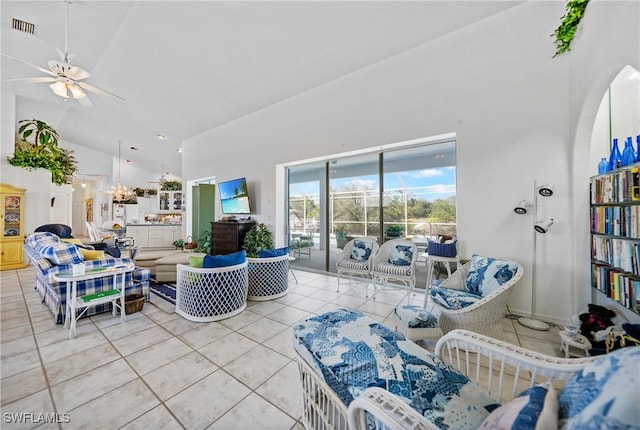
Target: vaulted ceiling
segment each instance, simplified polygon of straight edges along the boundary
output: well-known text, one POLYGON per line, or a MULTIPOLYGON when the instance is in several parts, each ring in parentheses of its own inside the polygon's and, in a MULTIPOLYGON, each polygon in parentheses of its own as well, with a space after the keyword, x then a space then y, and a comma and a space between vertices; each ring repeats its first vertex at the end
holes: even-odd
MULTIPOLYGON (((125 101, 102 95, 88 93, 95 106, 86 107, 54 95, 46 83, 28 83, 6 79, 43 76, 42 72, 3 57, 1 61, 3 95, 16 93, 16 118, 39 118, 56 127, 63 140, 117 156, 117 140, 123 140, 123 157, 150 170, 181 175, 181 158, 177 151, 185 140, 344 76, 513 7, 520 2, 458 1, 323 2, 105 1, 74 1, 69 4, 68 50, 76 56, 71 62, 93 73, 85 82, 123 97, 125 101), (157 133, 166 136, 166 141, 157 139, 157 133)), ((2 27, 1 53, 46 68, 49 60, 59 60, 55 48, 64 50, 66 3, 61 1, 1 1, 2 27), (10 28, 13 17, 36 25, 34 34, 27 34, 10 28)))

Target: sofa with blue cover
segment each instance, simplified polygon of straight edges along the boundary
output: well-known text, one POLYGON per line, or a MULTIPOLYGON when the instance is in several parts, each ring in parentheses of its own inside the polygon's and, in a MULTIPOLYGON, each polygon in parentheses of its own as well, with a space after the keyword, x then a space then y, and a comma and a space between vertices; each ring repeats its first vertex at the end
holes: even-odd
POLYGON ((306 429, 451 429, 502 428, 535 429, 638 428, 640 421, 640 373, 638 369, 640 347, 624 348, 601 358, 594 357, 571 359, 548 356, 465 330, 454 330, 439 340, 434 354, 356 310, 341 309, 310 318, 295 326, 293 333, 303 392, 303 423, 306 429))
MULTIPOLYGON (((73 264, 84 263, 86 271, 101 267, 109 267, 132 263, 132 260, 125 258, 114 258, 100 250, 95 250, 76 243, 72 243, 50 232, 35 232, 25 238, 24 250, 36 270, 36 283, 35 288, 41 296, 43 302, 50 310, 56 323, 63 324, 66 313, 66 282, 59 283, 53 278, 58 273, 71 272, 73 264)), ((125 293, 148 294, 150 271, 144 268, 137 268, 133 273, 128 273, 125 278, 127 285, 125 293)), ((77 286, 78 295, 94 294, 108 288, 113 277, 103 277, 79 282, 77 286)), ((93 315, 111 310, 111 303, 89 307, 85 315, 93 315)))

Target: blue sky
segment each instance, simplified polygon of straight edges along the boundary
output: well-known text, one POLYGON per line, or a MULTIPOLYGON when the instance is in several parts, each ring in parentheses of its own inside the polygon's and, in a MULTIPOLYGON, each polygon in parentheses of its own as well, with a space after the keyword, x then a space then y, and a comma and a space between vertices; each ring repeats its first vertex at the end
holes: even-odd
MULTIPOLYGON (((424 199, 431 201, 441 198, 447 198, 455 195, 455 167, 444 167, 442 168, 427 169, 412 171, 386 174, 384 179, 385 181, 385 189, 406 189, 417 198, 424 199)), ((378 184, 377 175, 365 175, 367 176, 335 179, 331 181, 332 190, 336 190, 354 183, 358 185, 357 189, 364 189, 377 188, 378 184)), ((319 186, 318 182, 307 182, 301 183, 291 184, 290 196, 311 195, 319 193, 319 186)))

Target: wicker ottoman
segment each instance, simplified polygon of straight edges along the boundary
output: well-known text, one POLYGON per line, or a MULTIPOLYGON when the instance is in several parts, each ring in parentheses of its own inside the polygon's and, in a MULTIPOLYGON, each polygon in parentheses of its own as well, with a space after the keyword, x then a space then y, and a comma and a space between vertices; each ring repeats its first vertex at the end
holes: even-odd
POLYGON ((189 265, 189 257, 194 256, 205 256, 206 253, 177 252, 162 258, 157 259, 155 263, 155 280, 158 282, 176 282, 177 276, 177 272, 176 265, 178 264, 189 265))

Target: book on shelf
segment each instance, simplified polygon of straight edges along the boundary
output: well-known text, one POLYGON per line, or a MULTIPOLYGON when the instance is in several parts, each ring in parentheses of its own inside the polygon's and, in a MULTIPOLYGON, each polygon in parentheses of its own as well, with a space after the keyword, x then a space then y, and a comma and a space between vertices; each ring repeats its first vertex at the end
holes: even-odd
POLYGON ((83 302, 87 303, 93 301, 99 300, 107 297, 118 296, 122 293, 118 290, 107 290, 96 293, 81 296, 80 298, 83 302))

